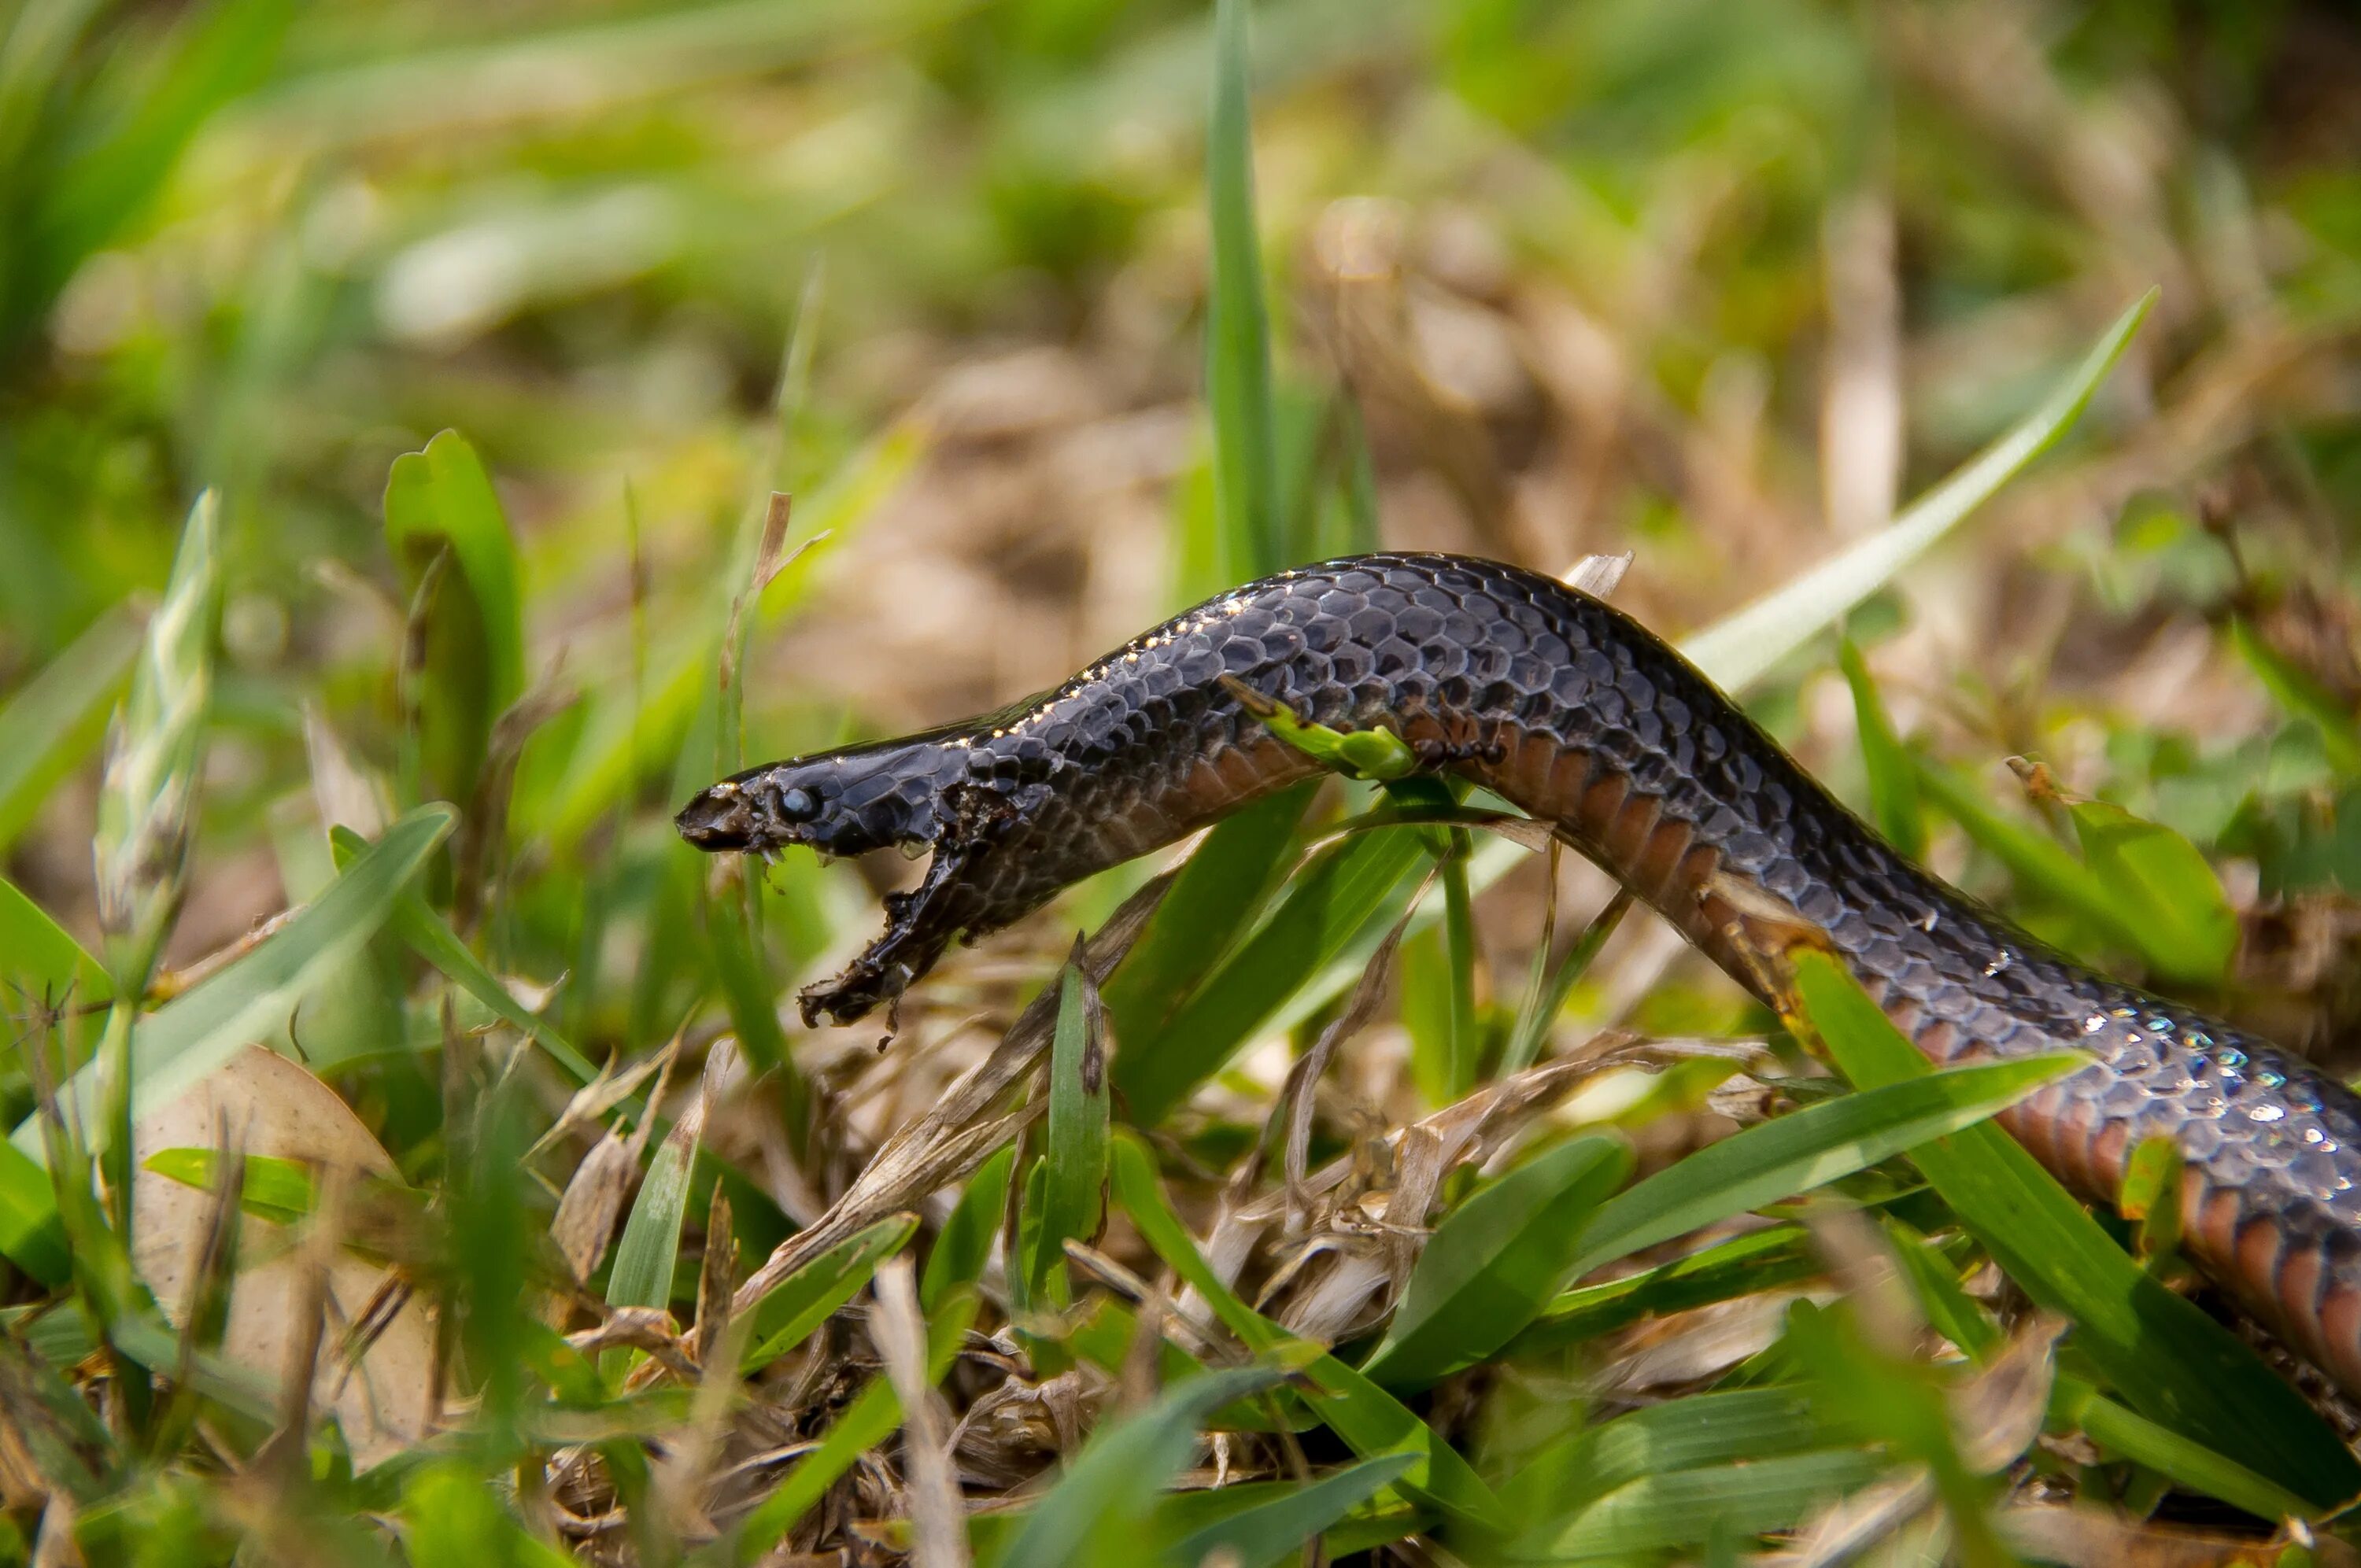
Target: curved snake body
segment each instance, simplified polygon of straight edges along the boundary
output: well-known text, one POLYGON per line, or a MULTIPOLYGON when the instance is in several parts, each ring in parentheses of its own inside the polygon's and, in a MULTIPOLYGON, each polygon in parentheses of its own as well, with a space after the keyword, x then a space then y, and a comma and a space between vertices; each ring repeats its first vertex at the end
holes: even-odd
POLYGON ((770 764, 713 786, 680 814, 683 836, 707 850, 932 848, 934 861, 917 891, 888 897, 889 928, 842 976, 804 993, 804 1015, 848 1021, 897 997, 954 938, 1006 926, 1080 878, 1164 845, 1318 769, 1271 732, 1223 684, 1224 674, 1312 722, 1341 730, 1392 727, 1430 769, 1457 772, 1546 822, 1652 905, 1743 984, 1760 990, 1759 968, 1734 947, 1730 885, 1818 934, 1907 1036, 1938 1063, 2076 1047, 2096 1059, 2007 1112, 2003 1124, 2050 1170, 2088 1200, 2113 1201, 2133 1149, 2149 1135, 2167 1134, 2185 1156, 2186 1249, 2214 1280, 2351 1392, 2361 1387, 2361 1103, 2337 1082, 2234 1027, 2079 967, 1900 857, 1675 652, 1623 614, 1550 578, 1493 561, 1389 554, 1349 558, 1279 574, 1220 596, 1119 648, 1054 690, 991 716, 900 740, 770 764))

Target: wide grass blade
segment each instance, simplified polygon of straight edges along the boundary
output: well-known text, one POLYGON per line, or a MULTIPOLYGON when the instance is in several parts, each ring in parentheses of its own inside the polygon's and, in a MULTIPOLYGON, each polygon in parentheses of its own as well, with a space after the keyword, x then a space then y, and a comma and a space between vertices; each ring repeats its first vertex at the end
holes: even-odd
MULTIPOLYGON (((2219 1453, 2237 1455, 2316 1506, 2333 1506, 2361 1492, 2361 1467, 2309 1405, 2234 1333, 2153 1278, 2025 1150, 1996 1127, 1972 1127, 1912 1150, 1914 1160, 1986 1250, 2037 1303, 2075 1320, 2074 1346, 2136 1411, 2219 1453)), ((1928 1080, 1934 1071, 1833 959, 1807 951, 1795 959, 1795 988, 1805 1016, 1848 1078, 1864 1089, 1928 1080)))
MULTIPOLYGON (((345 871, 322 896, 293 915, 269 938, 193 989, 139 1021, 133 1038, 134 1113, 165 1103, 247 1045, 282 1025, 313 986, 347 959, 390 918, 401 894, 449 832, 456 814, 438 803, 420 807, 397 819, 379 841, 345 871)), ((62 1091, 85 1126, 93 1125, 97 1074, 86 1066, 62 1091)), ((18 1149, 43 1159, 38 1116, 20 1124, 12 1136, 18 1149)))
MULTIPOLYGON (((670 1309, 684 1219, 688 1205, 703 1117, 694 1112, 680 1118, 658 1147, 636 1195, 613 1255, 605 1299, 610 1307, 646 1307, 670 1309)), ((634 1352, 610 1349, 602 1355, 602 1368, 611 1376, 637 1357, 634 1352)))
POLYGON ((1032 1297, 1064 1299, 1064 1244, 1068 1239, 1087 1242, 1095 1237, 1102 1223, 1108 1168, 1110 1107, 1106 1068, 1104 1016, 1078 938, 1072 959, 1063 971, 1049 1067, 1048 1124, 1039 1227, 1029 1268, 1032 1297))
POLYGON ((2030 414, 1897 517, 1892 524, 1683 642, 1682 651, 1724 689, 1740 689, 1769 671, 1779 660, 1874 592, 1940 539, 2071 428, 2155 303, 2158 291, 2152 289, 2121 314, 2073 370, 2030 414))
POLYGON ((2127 916, 2138 911, 2143 949, 2161 973, 2179 980, 2214 982, 2224 977, 2239 939, 2239 920, 2213 867, 2191 841, 2172 828, 2141 818, 2110 802, 2088 799, 2068 806, 2087 868, 2114 906, 2127 916))
POLYGON ((1955 1068, 1812 1105, 1758 1124, 1689 1156, 1602 1204, 1565 1276, 1577 1278, 1598 1266, 1675 1237, 1838 1179, 2003 1111, 2045 1084, 2089 1064, 2080 1053, 2059 1052, 2031 1058, 1955 1068))
POLYGON ((2192 981, 2217 981, 2224 971, 2237 938, 2220 883, 2201 854, 2172 830, 2100 803, 2084 803, 2070 809, 2092 814, 2095 825, 2083 835, 2087 857, 2096 843, 2097 856, 2079 861, 2050 837, 2003 815, 1975 786, 1938 763, 1915 757, 1921 791, 2028 889, 2056 901, 2081 916, 2097 935, 2139 958, 2160 974, 2192 981), (2161 887, 2192 902, 2194 907, 2178 910, 2158 907, 2161 887))
POLYGON ((43 910, 6 879, 0 876, 0 981, 18 988, 22 999, 49 1006, 104 1002, 112 995, 112 983, 104 967, 43 910))
POLYGON ((1215 0, 1213 104, 1208 124, 1207 169, 1212 275, 1207 326, 1208 398, 1213 426, 1218 576, 1229 583, 1264 576, 1285 565, 1268 323, 1255 213, 1247 37, 1249 0, 1215 0))
POLYGON ((1188 1461, 1202 1422, 1222 1406, 1271 1387, 1285 1375, 1276 1367, 1245 1366, 1202 1373, 1164 1392, 1146 1410, 1102 1422, 1058 1482, 1038 1504, 1002 1561, 1029 1568, 1109 1563, 1133 1545, 1157 1496, 1188 1461))
POLYGON ((19 689, 0 710, 0 855, 4 855, 40 809, 58 783, 86 758, 104 734, 108 713, 122 691, 141 641, 140 619, 122 606, 104 614, 19 689))
POLYGON ((1598 1207, 1628 1179, 1633 1162, 1631 1148, 1620 1140, 1593 1135, 1561 1144, 1478 1191, 1439 1223, 1411 1274, 1383 1343, 1361 1368, 1367 1376, 1391 1387, 1419 1387, 1488 1357, 1526 1326, 1552 1296, 1564 1275, 1564 1261, 1598 1207))

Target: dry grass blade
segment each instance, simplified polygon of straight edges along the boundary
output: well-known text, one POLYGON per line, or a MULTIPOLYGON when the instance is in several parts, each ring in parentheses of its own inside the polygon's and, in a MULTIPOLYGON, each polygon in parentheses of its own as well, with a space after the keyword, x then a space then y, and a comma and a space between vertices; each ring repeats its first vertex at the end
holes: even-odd
POLYGON ((927 1371, 927 1329, 917 1303, 913 1266, 906 1256, 897 1256, 880 1265, 874 1283, 875 1303, 870 1317, 871 1331, 903 1409, 905 1480, 914 1535, 911 1561, 918 1568, 964 1568, 969 1561, 963 1508, 950 1456, 949 1436, 939 1401, 927 1371))

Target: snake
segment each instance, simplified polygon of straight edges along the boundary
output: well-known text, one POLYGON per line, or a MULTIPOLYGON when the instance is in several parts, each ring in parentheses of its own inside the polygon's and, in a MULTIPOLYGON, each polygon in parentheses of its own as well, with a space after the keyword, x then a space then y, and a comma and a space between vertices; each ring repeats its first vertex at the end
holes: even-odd
POLYGON ((2183 1253, 2243 1309, 2353 1395, 2361 1389, 2361 1100, 2309 1064, 2226 1023, 2081 966, 1907 860, 1838 799, 1675 649, 1618 609, 1550 576, 1499 562, 1446 554, 1377 553, 1287 570, 1226 591, 1146 632, 1041 695, 961 723, 758 766, 710 786, 677 815, 679 834, 706 851, 932 852, 916 889, 885 894, 886 929, 839 975, 801 993, 804 1022, 851 1022, 897 1000, 951 945, 1010 925, 1080 879, 1174 842, 1325 767, 1265 721, 1281 705, 1302 725, 1394 731, 1419 771, 1463 777, 1540 821, 1652 906, 1741 985, 1774 1004, 1776 985, 1742 932, 1767 912, 1813 934, 1926 1058, 1939 1065, 2073 1049, 2090 1059, 2002 1112, 2001 1124, 2081 1200, 2114 1203, 2136 1148, 2161 1135, 2182 1157, 2183 1253))

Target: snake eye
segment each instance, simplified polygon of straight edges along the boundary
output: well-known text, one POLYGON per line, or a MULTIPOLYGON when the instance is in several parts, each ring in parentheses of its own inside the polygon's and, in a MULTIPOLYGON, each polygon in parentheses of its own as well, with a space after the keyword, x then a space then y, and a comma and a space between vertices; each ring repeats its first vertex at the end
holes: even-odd
POLYGON ((808 821, 818 815, 818 804, 810 792, 799 786, 788 788, 781 792, 777 803, 777 813, 785 820, 797 823, 808 821))

